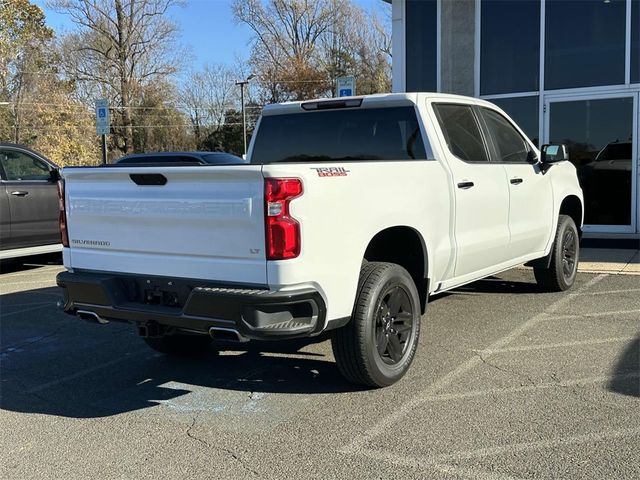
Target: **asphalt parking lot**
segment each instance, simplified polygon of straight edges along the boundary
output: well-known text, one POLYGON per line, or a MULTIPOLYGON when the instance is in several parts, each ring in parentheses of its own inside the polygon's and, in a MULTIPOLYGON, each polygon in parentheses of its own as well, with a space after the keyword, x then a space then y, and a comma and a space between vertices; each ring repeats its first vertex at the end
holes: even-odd
POLYGON ((514 270, 432 299, 423 322, 419 351, 409 374, 398 384, 382 390, 361 390, 343 381, 335 367, 329 341, 254 344, 211 352, 199 359, 171 360, 149 350, 127 324, 91 325, 59 312, 55 305, 60 296, 54 279, 61 266, 35 258, 7 267, 0 276, 1 359, 0 384, 0 476, 4 479, 47 478, 345 478, 505 479, 510 478, 640 478, 640 276, 579 274, 577 286, 568 294, 540 294, 529 270, 514 270))

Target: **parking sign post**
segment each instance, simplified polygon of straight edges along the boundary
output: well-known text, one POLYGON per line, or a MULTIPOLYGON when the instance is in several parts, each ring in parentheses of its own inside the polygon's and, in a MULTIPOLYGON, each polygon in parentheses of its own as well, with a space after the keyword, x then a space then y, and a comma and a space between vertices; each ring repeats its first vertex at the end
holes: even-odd
POLYGON ((338 94, 338 97, 355 96, 356 94, 355 77, 351 76, 344 77, 340 77, 336 78, 336 90, 338 94))
POLYGON ((99 135, 101 135, 102 151, 102 163, 107 164, 107 151, 106 136, 110 131, 109 109, 108 100, 104 99, 95 100, 96 122, 96 130, 99 135))

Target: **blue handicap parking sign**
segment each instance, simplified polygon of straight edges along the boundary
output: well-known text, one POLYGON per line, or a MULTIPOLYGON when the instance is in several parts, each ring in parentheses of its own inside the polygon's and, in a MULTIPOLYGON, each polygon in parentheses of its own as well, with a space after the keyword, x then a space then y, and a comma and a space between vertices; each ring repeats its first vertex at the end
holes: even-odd
POLYGON ((106 116, 106 109, 104 108, 99 108, 98 111, 98 117, 101 118, 105 118, 106 116))
POLYGON ((347 96, 351 96, 352 94, 352 90, 350 89, 340 89, 339 94, 340 97, 347 96))

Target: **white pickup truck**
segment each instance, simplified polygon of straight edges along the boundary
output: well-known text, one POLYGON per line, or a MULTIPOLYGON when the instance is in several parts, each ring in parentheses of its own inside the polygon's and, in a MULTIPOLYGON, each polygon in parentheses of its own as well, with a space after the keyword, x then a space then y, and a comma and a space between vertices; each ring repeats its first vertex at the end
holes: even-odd
POLYGON ((545 289, 558 291, 570 288, 576 276, 583 211, 582 191, 564 145, 546 145, 540 152, 502 110, 487 101, 443 94, 406 93, 276 104, 265 107, 248 152, 248 165, 159 164, 66 168, 62 172, 60 214, 65 270, 56 279, 64 291, 63 309, 86 320, 131 322, 152 348, 170 354, 194 354, 209 348, 212 340, 284 339, 314 336, 331 329, 333 351, 340 371, 350 381, 371 386, 386 386, 400 379, 410 366, 417 347, 421 321, 429 296, 529 262, 539 283, 545 289))

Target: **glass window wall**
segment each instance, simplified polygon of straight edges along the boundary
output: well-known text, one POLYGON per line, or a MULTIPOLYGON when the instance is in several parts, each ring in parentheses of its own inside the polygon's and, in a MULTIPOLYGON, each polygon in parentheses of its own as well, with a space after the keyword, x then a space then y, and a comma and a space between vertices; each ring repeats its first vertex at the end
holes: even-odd
POLYGON ((505 111, 525 133, 531 140, 535 144, 539 146, 539 96, 535 96, 508 98, 494 99, 488 100, 505 111))
POLYGON ((481 53, 480 89, 482 95, 499 94, 518 92, 535 91, 539 89, 539 80, 540 14, 540 0, 518 0, 514 1, 496 0, 482 0, 481 5, 481 53))
POLYGON ((407 0, 405 14, 406 21, 405 25, 406 29, 406 91, 412 92, 419 91, 437 91, 437 0, 407 0))
POLYGON ((545 89, 560 89, 606 85, 616 85, 623 84, 625 80, 625 52, 626 0, 608 0, 604 1, 582 0, 547 0, 545 20, 545 76, 544 85, 545 89))

